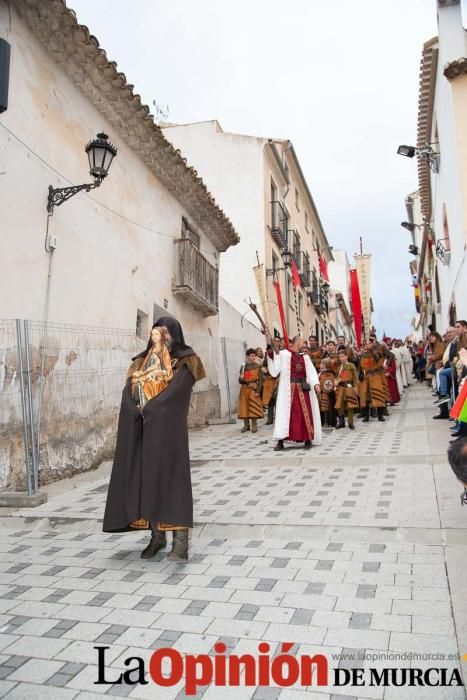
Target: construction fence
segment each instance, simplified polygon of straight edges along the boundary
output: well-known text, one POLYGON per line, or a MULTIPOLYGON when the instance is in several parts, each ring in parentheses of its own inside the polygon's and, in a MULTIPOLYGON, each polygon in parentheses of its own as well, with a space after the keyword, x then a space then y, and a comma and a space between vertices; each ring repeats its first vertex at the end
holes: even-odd
MULTIPOLYGON (((0 489, 37 493, 39 486, 94 468, 113 455, 121 396, 131 358, 145 348, 146 343, 127 330, 54 323, 49 323, 46 329, 43 323, 19 319, 0 320, 0 489)), ((242 340, 191 335, 185 341, 193 347, 205 364, 207 377, 194 386, 189 422, 191 428, 203 425, 211 418, 233 417, 236 413, 238 393, 238 372, 247 346, 242 340)))

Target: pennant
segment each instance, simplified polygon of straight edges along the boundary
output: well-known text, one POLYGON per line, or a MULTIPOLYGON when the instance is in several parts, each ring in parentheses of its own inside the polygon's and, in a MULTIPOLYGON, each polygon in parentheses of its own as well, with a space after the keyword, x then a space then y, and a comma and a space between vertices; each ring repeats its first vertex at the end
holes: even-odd
POLYGON ((281 293, 279 282, 276 279, 273 283, 274 288, 275 288, 278 306, 281 324, 286 348, 289 349, 289 340, 286 325, 284 312, 281 293))
POLYGON ((296 261, 292 259, 291 265, 292 271, 292 276, 293 286, 296 288, 300 286, 301 286, 301 282, 297 267, 295 262, 296 261))
POLYGON ((325 280, 325 281, 329 283, 329 279, 326 260, 325 261, 320 252, 318 253, 319 259, 319 266, 320 272, 325 280))
POLYGON ((360 350, 362 343, 362 308, 357 271, 356 269, 350 269, 350 289, 351 301, 354 319, 354 325, 357 345, 360 350))

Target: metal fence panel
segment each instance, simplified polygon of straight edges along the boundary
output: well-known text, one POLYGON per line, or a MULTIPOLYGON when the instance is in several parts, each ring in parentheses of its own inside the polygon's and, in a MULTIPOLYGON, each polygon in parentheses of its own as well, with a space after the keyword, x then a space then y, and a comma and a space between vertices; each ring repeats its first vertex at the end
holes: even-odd
MULTIPOLYGON (((23 376, 20 371, 16 322, 12 320, 0 321, 0 488, 13 488, 19 490, 35 490, 35 481, 44 484, 97 466, 104 460, 112 457, 115 442, 117 421, 122 389, 131 358, 145 347, 146 343, 127 330, 57 323, 49 323, 45 332, 44 323, 34 321, 18 322, 23 330, 23 376), (24 415, 21 399, 21 375, 24 380, 26 414, 29 406, 30 415, 24 415), (26 433, 29 438, 28 446, 24 441, 26 433), (28 460, 32 463, 28 472, 28 460)), ((235 414, 238 395, 238 371, 243 360, 246 344, 241 340, 192 335, 186 338, 204 362, 207 377, 195 384, 190 415, 191 426, 203 424, 207 418, 235 414)))

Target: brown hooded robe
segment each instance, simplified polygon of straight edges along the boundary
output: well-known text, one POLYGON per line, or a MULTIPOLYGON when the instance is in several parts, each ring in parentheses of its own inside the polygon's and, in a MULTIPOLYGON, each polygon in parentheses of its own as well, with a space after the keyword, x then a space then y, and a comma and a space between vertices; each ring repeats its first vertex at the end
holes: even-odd
MULTIPOLYGON (((131 394, 131 380, 127 381, 123 393, 118 426, 117 443, 109 486, 103 524, 103 532, 113 532, 133 530, 129 524, 141 519, 157 523, 168 523, 178 527, 193 527, 193 504, 188 439, 188 415, 193 384, 206 375, 201 360, 185 342, 180 324, 175 319, 167 317, 158 320, 154 326, 167 326, 174 342, 170 352, 175 364, 173 378, 165 390, 146 404, 141 414, 131 394)), ((149 342, 148 349, 135 358, 130 371, 138 369, 138 359, 141 365, 150 347, 149 342)))

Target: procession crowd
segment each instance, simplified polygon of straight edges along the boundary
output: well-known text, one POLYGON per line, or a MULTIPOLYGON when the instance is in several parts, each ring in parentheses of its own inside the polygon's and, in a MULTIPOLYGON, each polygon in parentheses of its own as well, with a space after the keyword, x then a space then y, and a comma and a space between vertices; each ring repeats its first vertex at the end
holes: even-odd
POLYGON ((354 429, 356 415, 366 424, 372 416, 382 423, 389 414, 388 407, 398 403, 404 390, 415 380, 428 382, 433 389, 440 412, 435 418, 450 418, 449 408, 456 419, 452 427, 455 438, 466 436, 467 417, 462 414, 467 390, 467 382, 462 382, 467 370, 461 361, 462 349, 467 347, 467 323, 459 320, 454 327, 448 329, 443 339, 438 333, 432 332, 425 342, 415 343, 411 340, 392 339, 385 336, 380 342, 373 333, 359 350, 342 336, 337 337, 337 342, 330 340, 321 347, 313 334, 306 341, 299 336, 289 339, 268 336, 268 343, 265 353, 261 347, 248 349, 239 374, 240 389, 238 417, 243 420, 242 433, 258 431, 258 421, 267 415, 266 425, 274 424, 275 451, 284 449, 284 441, 303 442, 306 450, 321 442, 322 429, 345 428, 354 429))
MULTIPOLYGON (((447 453, 452 469, 465 488, 462 498, 467 504, 467 441, 464 437, 467 420, 467 322, 461 320, 442 337, 432 331, 425 343, 417 343, 384 337, 380 342, 372 333, 359 350, 342 336, 320 347, 316 337, 272 338, 265 329, 267 350, 249 348, 239 373, 240 389, 238 416, 243 420, 242 433, 258 431, 258 420, 267 416, 267 424, 274 424, 275 451, 285 450, 284 441, 300 443, 307 449, 321 442, 322 431, 345 428, 354 429, 357 414, 365 424, 373 418, 384 423, 389 406, 399 403, 402 392, 416 379, 428 382, 437 396, 440 413, 435 418, 451 418, 458 438, 447 453)), ((207 376, 202 361, 193 348, 186 344, 181 326, 174 317, 162 317, 153 325, 146 349, 132 358, 122 396, 115 453, 103 522, 104 532, 123 532, 135 530, 151 530, 151 540, 140 556, 149 560, 168 545, 167 533, 172 533, 172 547, 168 555, 169 561, 184 562, 188 559, 189 529, 193 527, 193 501, 189 459, 188 416, 193 385, 207 376)))

